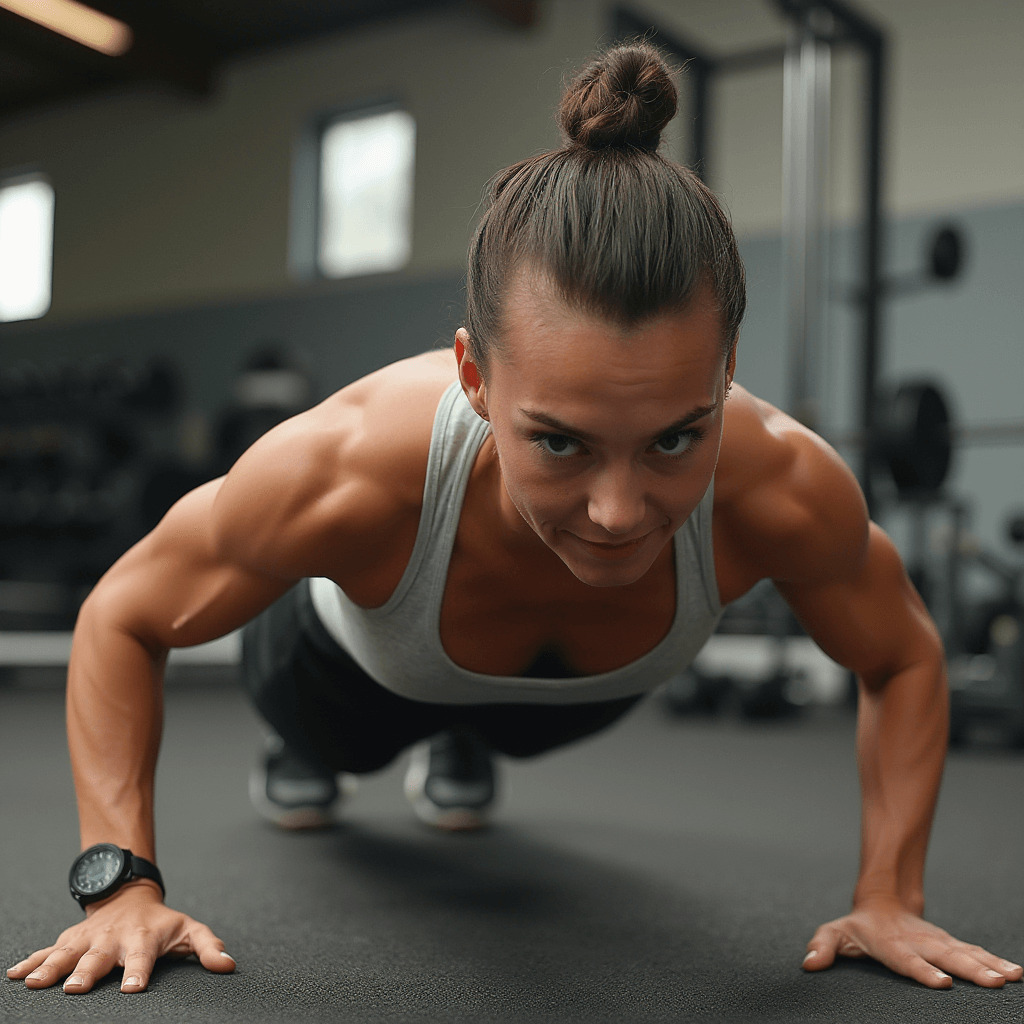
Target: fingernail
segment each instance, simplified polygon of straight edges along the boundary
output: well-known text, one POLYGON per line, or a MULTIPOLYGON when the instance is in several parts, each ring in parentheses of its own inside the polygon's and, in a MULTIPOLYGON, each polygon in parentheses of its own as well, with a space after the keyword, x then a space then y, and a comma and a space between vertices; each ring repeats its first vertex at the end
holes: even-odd
POLYGON ((38 970, 27 976, 34 980, 44 980, 46 976, 46 972, 44 971, 38 970))
POLYGON ((936 971, 935 974, 936 977, 941 980, 949 980, 950 976, 940 971, 936 971))
POLYGON ((84 982, 83 978, 77 975, 73 975, 66 980, 64 987, 65 989, 72 988, 79 988, 83 986, 84 982))
POLYGON ((985 973, 988 977, 995 979, 1003 977, 1003 975, 993 970, 986 970, 985 973))
POLYGON ((142 985, 141 978, 133 976, 126 979, 123 983, 123 988, 138 987, 142 985))
POLYGON ((1005 969, 1010 970, 1016 970, 1020 969, 1020 966, 1011 962, 1007 961, 1003 961, 1003 965, 1005 969))
POLYGON ((231 957, 227 952, 223 951, 220 954, 220 956, 227 959, 233 963, 237 963, 236 962, 233 957, 231 957))
POLYGON ((804 964, 809 960, 817 955, 817 951, 813 950, 806 954, 804 960, 804 964))

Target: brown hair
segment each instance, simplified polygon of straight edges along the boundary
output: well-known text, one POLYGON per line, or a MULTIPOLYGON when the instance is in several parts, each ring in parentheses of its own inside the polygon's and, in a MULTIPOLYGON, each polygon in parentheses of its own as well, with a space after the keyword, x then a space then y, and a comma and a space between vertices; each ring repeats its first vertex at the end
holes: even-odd
POLYGON ((615 46, 586 65, 566 88, 556 117, 565 137, 562 148, 508 166, 490 181, 485 197, 485 210, 469 249, 466 324, 475 361, 486 371, 491 353, 501 349, 503 299, 512 280, 522 268, 541 272, 569 307, 629 328, 657 314, 684 308, 701 282, 708 281, 721 311, 724 352, 732 350, 745 309, 744 271, 730 224, 712 192, 688 169, 657 154, 662 131, 677 111, 677 93, 668 66, 658 50, 643 41, 615 46))

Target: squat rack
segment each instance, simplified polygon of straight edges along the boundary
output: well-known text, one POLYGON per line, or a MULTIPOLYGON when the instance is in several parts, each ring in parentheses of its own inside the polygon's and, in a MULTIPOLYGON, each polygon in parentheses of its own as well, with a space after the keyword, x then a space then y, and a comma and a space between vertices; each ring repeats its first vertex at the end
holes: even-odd
MULTIPOLYGON (((667 32, 622 5, 613 12, 615 38, 641 35, 684 62, 691 85, 689 165, 707 182, 711 87, 717 76, 781 65, 785 68, 784 163, 787 310, 790 363, 790 413, 816 430, 818 414, 814 369, 821 342, 823 298, 821 209, 827 162, 832 50, 853 47, 866 61, 866 87, 864 93, 864 157, 861 200, 858 304, 861 363, 858 425, 864 437, 870 434, 877 396, 881 348, 881 316, 884 293, 882 197, 887 45, 883 31, 843 0, 766 0, 790 23, 786 46, 768 46, 728 55, 715 55, 674 32, 667 32)), ((875 510, 870 452, 866 444, 860 454, 859 476, 870 510, 875 510)))

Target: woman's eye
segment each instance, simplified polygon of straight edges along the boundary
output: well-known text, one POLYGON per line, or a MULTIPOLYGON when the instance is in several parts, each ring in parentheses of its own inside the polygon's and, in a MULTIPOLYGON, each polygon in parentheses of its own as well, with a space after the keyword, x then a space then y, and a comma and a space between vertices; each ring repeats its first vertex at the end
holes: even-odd
POLYGON ((565 457, 577 454, 580 443, 564 435, 546 434, 536 436, 535 442, 544 453, 558 457, 565 457))
POLYGON ((663 436, 655 444, 655 448, 659 453, 667 455, 679 455, 688 450, 694 443, 694 436, 686 431, 663 436))

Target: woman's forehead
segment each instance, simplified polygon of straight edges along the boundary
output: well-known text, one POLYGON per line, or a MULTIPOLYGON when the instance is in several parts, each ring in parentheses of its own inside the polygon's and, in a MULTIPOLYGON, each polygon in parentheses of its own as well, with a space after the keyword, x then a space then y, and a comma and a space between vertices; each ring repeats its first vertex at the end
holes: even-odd
POLYGON ((687 307, 647 319, 629 327, 571 308, 545 287, 532 290, 521 286, 509 292, 499 364, 515 378, 537 382, 582 381, 595 377, 628 386, 656 385, 689 380, 698 386, 715 384, 720 377, 724 359, 720 339, 720 321, 716 304, 699 294, 687 307))

